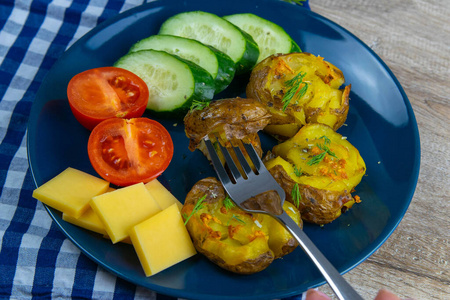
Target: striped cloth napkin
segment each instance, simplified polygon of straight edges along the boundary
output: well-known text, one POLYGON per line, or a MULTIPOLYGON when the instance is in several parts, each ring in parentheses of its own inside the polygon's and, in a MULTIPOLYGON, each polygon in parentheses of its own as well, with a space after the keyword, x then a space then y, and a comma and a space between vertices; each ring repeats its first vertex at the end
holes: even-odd
MULTIPOLYGON (((169 296, 161 295, 128 282, 106 271, 84 255, 54 224, 41 203, 32 198, 32 192, 35 188, 27 161, 26 138, 28 117, 37 91, 45 75, 65 50, 79 38, 101 22, 121 12, 142 4, 143 0, 8 0, 1 0, 0 5, 0 176, 0 298, 23 299, 39 298, 112 299, 176 299, 169 296)), ((289 1, 290 2, 301 2, 308 8, 307 1, 289 1)))

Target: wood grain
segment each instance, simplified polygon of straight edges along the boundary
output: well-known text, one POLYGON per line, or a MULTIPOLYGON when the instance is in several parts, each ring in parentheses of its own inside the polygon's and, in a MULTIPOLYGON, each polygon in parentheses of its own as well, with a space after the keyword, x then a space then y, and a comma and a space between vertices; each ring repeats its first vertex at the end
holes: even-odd
MULTIPOLYGON (((344 1, 324 0, 311 0, 310 4, 312 10, 344 27, 357 36, 377 53, 393 72, 403 87, 412 105, 418 124, 421 142, 421 169, 417 186, 412 202, 403 220, 385 244, 363 263, 346 274, 345 278, 352 283, 365 299, 373 299, 380 288, 385 288, 395 292, 402 298, 425 299, 450 299, 450 274, 449 270, 450 236, 450 187, 450 41, 450 1, 398 0, 348 0, 344 1)), ((332 296, 331 289, 326 285, 318 289, 332 296)))

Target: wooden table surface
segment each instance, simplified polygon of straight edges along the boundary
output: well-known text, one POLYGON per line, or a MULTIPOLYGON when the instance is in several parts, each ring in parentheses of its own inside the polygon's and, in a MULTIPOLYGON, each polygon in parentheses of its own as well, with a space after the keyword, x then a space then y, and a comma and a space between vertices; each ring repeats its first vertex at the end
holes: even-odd
MULTIPOLYGON (((450 1, 430 0, 311 0, 310 5, 312 10, 346 28, 372 48, 391 69, 403 87, 412 105, 418 124, 421 143, 421 167, 417 187, 410 206, 399 226, 384 245, 363 263, 343 276, 361 293, 365 299, 373 299, 379 289, 383 287, 395 292, 402 298, 425 299, 450 299, 450 220, 450 187, 450 28, 450 1)), ((332 295, 331 289, 326 284, 320 290, 332 295)))

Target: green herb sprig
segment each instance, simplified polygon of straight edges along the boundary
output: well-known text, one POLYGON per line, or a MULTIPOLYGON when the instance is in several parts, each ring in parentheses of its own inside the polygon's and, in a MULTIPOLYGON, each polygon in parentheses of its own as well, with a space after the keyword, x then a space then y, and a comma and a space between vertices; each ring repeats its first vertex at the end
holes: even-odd
POLYGON ((186 219, 184 223, 184 225, 186 225, 191 217, 192 217, 192 215, 196 213, 196 212, 204 207, 203 204, 204 200, 206 199, 206 195, 205 195, 199 199, 195 205, 192 211, 188 217, 186 219))
POLYGON ((324 139, 324 145, 330 145, 331 141, 328 137, 324 135, 325 136, 322 136, 318 139, 324 139))
POLYGON ((246 224, 246 222, 241 219, 237 216, 233 214, 231 218, 229 220, 226 225, 228 226, 230 224, 231 220, 235 219, 236 220, 244 224, 246 224))
POLYGON ((294 202, 294 205, 298 208, 300 203, 301 197, 300 191, 299 190, 299 186, 296 182, 291 192, 291 196, 294 202))
POLYGON ((228 210, 229 210, 237 205, 231 200, 231 198, 227 195, 223 202, 224 207, 228 210))
POLYGON ((299 5, 302 6, 305 4, 303 3, 307 1, 305 0, 282 0, 289 3, 294 3, 299 5))
POLYGON ((304 96, 305 95, 308 88, 308 83, 304 82, 303 80, 304 76, 305 78, 306 72, 302 73, 300 72, 290 80, 285 81, 285 85, 286 85, 288 89, 287 91, 281 100, 283 104, 283 110, 284 112, 296 94, 298 94, 298 98, 300 98, 304 96))
POLYGON ((200 110, 204 109, 210 105, 210 101, 203 101, 193 100, 192 104, 191 105, 190 110, 200 110))
POLYGON ((318 139, 324 139, 324 143, 323 145, 317 144, 316 145, 319 149, 323 151, 319 154, 313 156, 307 163, 307 165, 311 166, 319 163, 324 159, 326 154, 328 154, 333 157, 338 158, 335 153, 330 150, 328 146, 331 142, 329 138, 325 136, 323 136, 318 139))
POLYGON ((303 173, 301 169, 302 168, 297 168, 296 164, 295 166, 294 164, 294 174, 298 177, 300 177, 303 173))
POLYGON ((326 152, 322 152, 322 153, 315 155, 307 162, 307 165, 311 166, 317 164, 319 164, 324 158, 326 154, 326 152))

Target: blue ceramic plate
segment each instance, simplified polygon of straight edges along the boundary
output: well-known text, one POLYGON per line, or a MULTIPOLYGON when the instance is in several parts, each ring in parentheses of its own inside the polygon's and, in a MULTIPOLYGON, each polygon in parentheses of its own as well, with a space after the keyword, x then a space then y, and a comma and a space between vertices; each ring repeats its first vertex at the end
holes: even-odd
MULTIPOLYGON (((357 193, 363 201, 335 221, 323 227, 306 225, 304 230, 324 254, 341 273, 347 272, 367 258, 389 237, 404 215, 412 198, 418 177, 420 154, 418 129, 411 106, 400 84, 388 68, 374 52, 348 31, 319 15, 296 5, 274 0, 238 0, 218 1, 196 0, 166 0, 152 2, 121 14, 99 25, 74 44, 53 66, 41 86, 31 112, 28 131, 28 155, 35 183, 39 186, 69 166, 94 174, 88 158, 86 147, 89 133, 73 117, 66 99, 66 87, 72 76, 86 69, 110 65, 127 52, 131 45, 141 39, 157 33, 162 22, 174 14, 185 11, 201 10, 221 15, 250 12, 279 24, 291 35, 304 51, 322 56, 342 70, 346 78, 346 84, 352 83, 350 107, 347 124, 338 131, 358 148, 367 165, 367 174, 357 188, 357 193)), ((276 261, 264 271, 250 276, 238 276, 222 270, 199 254, 152 277, 145 277, 132 246, 125 244, 114 245, 100 236, 62 221, 60 213, 48 208, 50 215, 62 230, 85 254, 111 272, 131 282, 161 293, 184 298, 207 299, 272 299, 294 295, 324 283, 324 279, 300 248, 284 258, 276 261)), ((160 179, 182 202, 195 181, 215 173, 201 153, 188 151, 188 140, 185 136, 182 121, 160 120, 171 133, 175 146, 174 158, 170 166, 160 179)), ((246 80, 237 80, 222 96, 244 96, 246 80)), ((266 149, 270 147, 271 140, 262 136, 266 149)))

